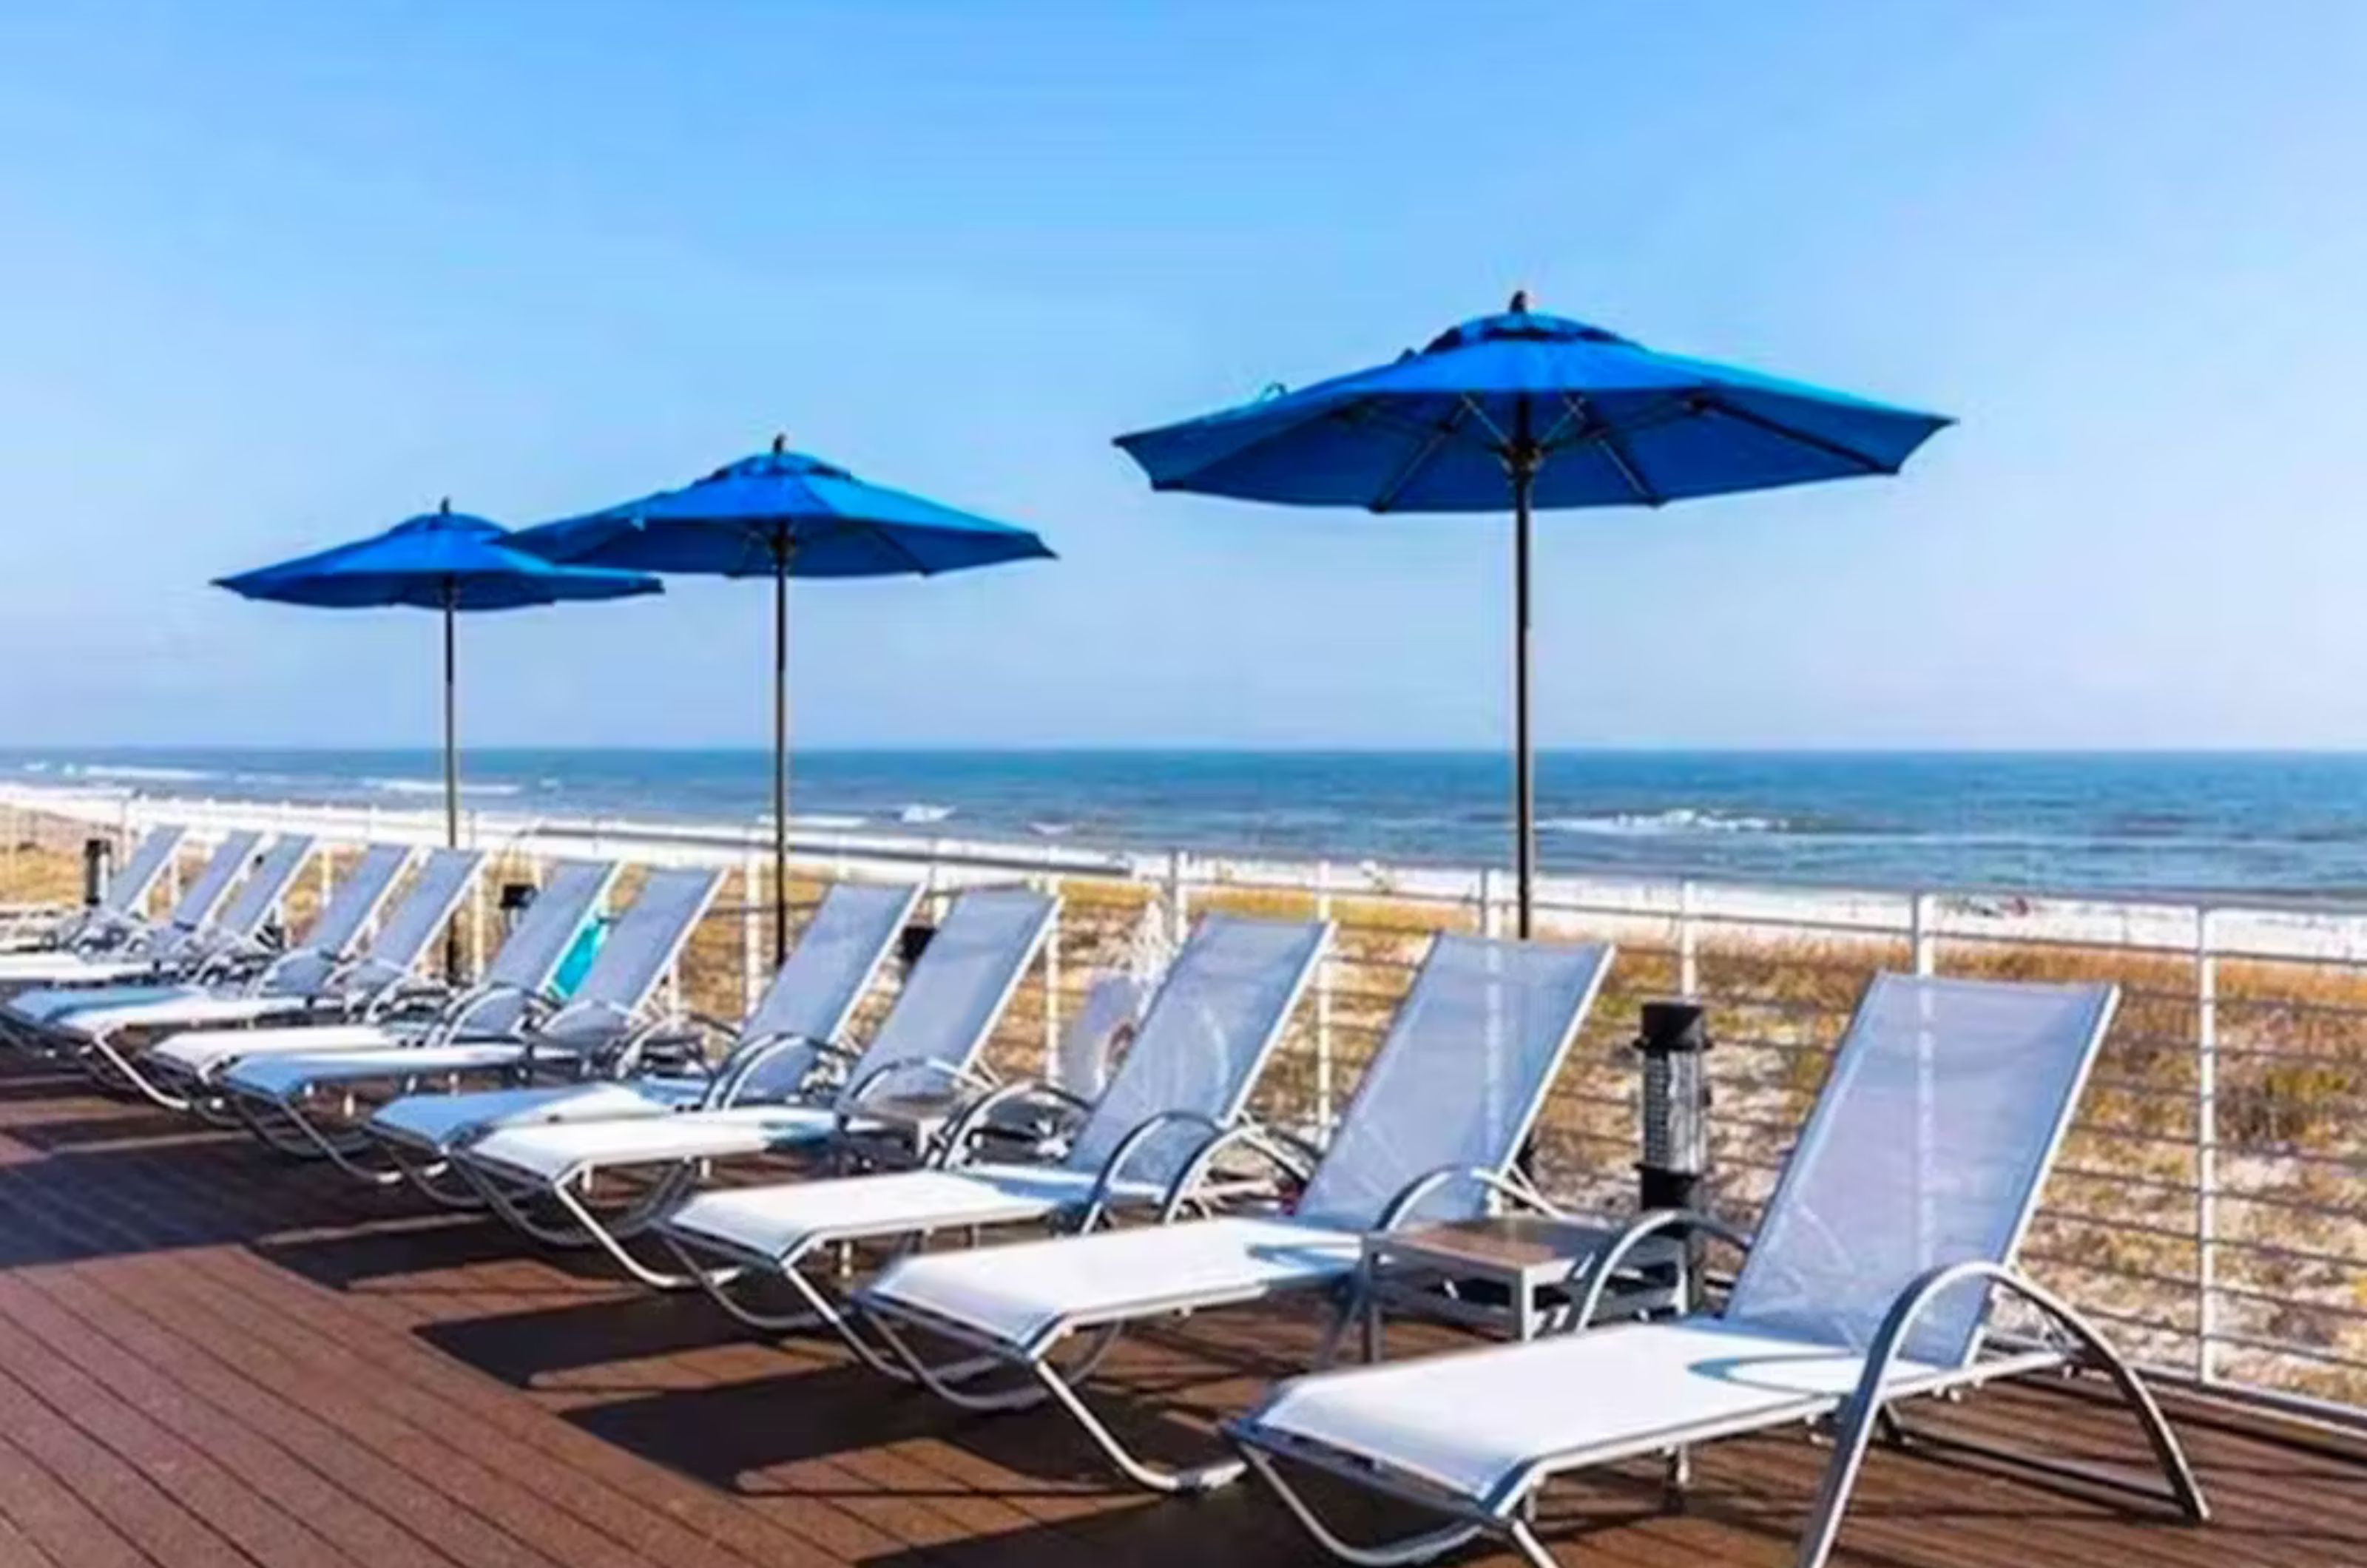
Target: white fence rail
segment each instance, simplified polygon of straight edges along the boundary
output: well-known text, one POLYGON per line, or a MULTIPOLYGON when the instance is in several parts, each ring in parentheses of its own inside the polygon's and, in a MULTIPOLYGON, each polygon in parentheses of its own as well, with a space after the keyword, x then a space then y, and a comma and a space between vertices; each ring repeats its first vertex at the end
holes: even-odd
MULTIPOLYGON (((1562 876, 1541 885, 1544 931, 1614 937, 1623 952, 1597 1024, 1568 1071, 1539 1134, 1539 1175, 1556 1191, 1588 1204, 1625 1199, 1635 1146, 1637 1076, 1624 1046, 1641 998, 1682 993, 1710 1009, 1720 1200, 1746 1219, 1771 1182, 1858 991, 1873 969, 2113 978, 2125 1000, 2030 1247, 2033 1265, 2126 1337, 2164 1374, 2350 1421, 2367 1421, 2367 910, 1930 891, 1891 892, 1562 876)), ((1510 880, 1494 873, 1126 852, 871 835, 798 834, 798 877, 920 880, 934 893, 1016 878, 1060 887, 1070 896, 1042 978, 1002 1049, 1049 1055, 1070 998, 1151 928, 1172 936, 1204 905, 1329 915, 1342 930, 1269 1092, 1269 1110, 1326 1128, 1433 930, 1509 930, 1510 880)), ((719 942, 743 997, 758 986, 766 856, 755 829, 484 815, 467 823, 481 846, 537 859, 593 852, 644 863, 709 863, 737 872, 739 897, 716 916, 739 927, 719 942)), ((0 794, 0 807, 40 818, 128 834, 153 821, 185 822, 201 835, 238 827, 311 832, 332 843, 439 839, 436 814, 19 789, 0 794)))

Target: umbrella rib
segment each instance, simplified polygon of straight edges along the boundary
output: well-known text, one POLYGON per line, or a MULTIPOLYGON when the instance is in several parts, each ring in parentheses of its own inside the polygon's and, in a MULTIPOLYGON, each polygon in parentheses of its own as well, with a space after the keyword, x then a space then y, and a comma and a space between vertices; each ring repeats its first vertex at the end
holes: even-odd
POLYGON ((1785 440, 1789 440, 1855 466, 1869 474, 1896 473, 1897 468, 1847 445, 1806 432, 1731 404, 1717 395, 1700 395, 1695 406, 1703 412, 1723 416, 1785 440))
POLYGON ((1390 477, 1368 504, 1368 509, 1376 513, 1387 512, 1406 488, 1445 444, 1452 438, 1472 412, 1469 399, 1460 402, 1442 420, 1429 430, 1422 441, 1390 477))
POLYGON ((1625 433, 1612 423, 1597 420, 1582 399, 1574 394, 1565 393, 1563 398, 1570 415, 1575 417, 1586 433, 1571 446, 1584 445, 1587 440, 1600 441, 1603 452, 1637 498, 1648 506, 1657 507, 1664 503, 1667 498, 1648 481, 1626 442, 1625 433))

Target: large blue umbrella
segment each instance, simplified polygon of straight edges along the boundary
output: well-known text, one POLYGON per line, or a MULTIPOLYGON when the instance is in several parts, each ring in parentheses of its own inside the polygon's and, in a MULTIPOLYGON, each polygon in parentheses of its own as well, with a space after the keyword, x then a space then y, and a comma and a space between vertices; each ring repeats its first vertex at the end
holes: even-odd
POLYGON ((770 578, 774 585, 773 823, 776 963, 786 954, 788 818, 787 749, 787 581, 792 577, 844 578, 938 573, 1054 555, 1036 534, 858 479, 842 468, 787 449, 777 436, 769 451, 730 464, 687 486, 518 532, 515 543, 563 562, 738 578, 770 578))
POLYGON ((447 842, 458 844, 459 802, 456 719, 456 614, 508 609, 577 600, 611 599, 661 592, 663 585, 653 577, 629 571, 568 568, 511 545, 508 531, 483 518, 451 512, 447 500, 435 513, 414 517, 370 537, 220 580, 216 584, 249 598, 337 609, 404 605, 440 611, 443 624, 445 783, 447 842))
POLYGON ((1509 498, 1514 516, 1515 796, 1520 932, 1531 934, 1535 867, 1534 759, 1531 737, 1531 518, 1533 507, 1657 506, 1677 500, 1897 471, 1912 451, 1951 421, 1727 367, 1653 352, 1598 327, 1532 311, 1523 292, 1505 312, 1464 322, 1393 362, 1196 419, 1117 438, 1159 488, 1296 504, 1358 506, 1375 513, 1501 511, 1509 498))

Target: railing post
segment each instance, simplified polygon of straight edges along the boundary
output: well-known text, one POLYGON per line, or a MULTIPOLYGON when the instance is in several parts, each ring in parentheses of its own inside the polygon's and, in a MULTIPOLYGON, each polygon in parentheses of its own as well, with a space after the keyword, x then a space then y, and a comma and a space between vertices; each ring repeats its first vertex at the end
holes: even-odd
MULTIPOLYGON (((1333 978, 1333 944, 1328 943, 1318 960, 1314 979, 1315 1117, 1316 1126, 1327 1140, 1332 1132, 1334 1098, 1332 1037, 1333 978)), ((1315 869, 1315 913, 1318 920, 1328 921, 1332 918, 1331 867, 1330 861, 1319 861, 1315 869)))
POLYGON ((1700 987, 1697 925, 1693 918, 1696 888, 1692 879, 1682 879, 1678 886, 1678 910, 1676 927, 1678 966, 1678 996, 1688 1000, 1698 998, 1700 987))
POLYGON ((1482 938, 1494 941, 1501 935, 1501 911, 1496 888, 1496 873, 1493 867, 1484 867, 1479 871, 1478 899, 1478 924, 1482 938))
POLYGON ((1185 852, 1179 849, 1170 851, 1166 879, 1166 897, 1170 942, 1179 946, 1185 939, 1189 913, 1185 852))
POLYGON ((1935 908, 1932 894, 1919 891, 1911 895, 1909 909, 1910 956, 1913 973, 1920 977, 1936 974, 1936 936, 1933 930, 1935 908))
POLYGON ((2195 916, 2196 1039, 2196 1269, 2197 1378, 2208 1385, 2216 1377, 2216 1161, 2218 1136, 2216 1115, 2216 958, 2213 950, 2211 909, 2198 906, 2195 916))
POLYGON ((1064 908, 1058 900, 1060 889, 1057 877, 1047 876, 1037 879, 1040 890, 1056 900, 1043 951, 1044 996, 1043 1011, 1043 1061, 1041 1076, 1046 1082, 1058 1082, 1059 1072, 1061 953, 1064 908))
POLYGON ((762 973, 764 944, 762 928, 763 911, 768 908, 763 885, 763 858, 752 850, 742 852, 741 871, 742 904, 740 914, 743 1017, 753 1013, 764 987, 762 973))

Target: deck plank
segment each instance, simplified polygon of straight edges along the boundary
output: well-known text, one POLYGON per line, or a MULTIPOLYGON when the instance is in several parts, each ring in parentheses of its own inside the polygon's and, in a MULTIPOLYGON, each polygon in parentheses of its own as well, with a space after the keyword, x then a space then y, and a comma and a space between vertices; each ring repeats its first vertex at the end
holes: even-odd
MULTIPOLYGON (((762 1344, 736 1335, 703 1301, 654 1297, 521 1245, 500 1227, 281 1160, 246 1142, 100 1096, 70 1074, 5 1063, 0 1077, 0 1568, 295 1568, 351 1562, 403 1568, 748 1568, 753 1564, 1285 1564, 1313 1560, 1287 1517, 1252 1486, 1185 1505, 1142 1498, 1105 1478, 1081 1439, 1045 1412, 1004 1420, 965 1416, 871 1378, 829 1346, 762 1344)), ((2106 1492, 2036 1483, 2010 1467, 1937 1451, 1876 1454, 1844 1532, 1838 1562, 1884 1568, 2283 1568, 2367 1560, 2367 1438, 2316 1435, 2258 1412, 2170 1399, 2219 1517, 2201 1530, 2106 1492)), ((1667 1512, 1648 1463, 1555 1489, 1543 1508, 1546 1537, 1573 1559, 1616 1568, 1788 1563, 1825 1452, 1787 1434, 1710 1447, 1685 1512, 1667 1512)), ((1097 1389, 1122 1429, 1183 1456, 1206 1450, 1213 1422, 1295 1366, 1312 1341, 1303 1313, 1209 1314, 1131 1340, 1097 1389)), ((2125 1414, 2084 1386, 2003 1389, 1929 1415, 1933 1427, 2141 1472, 2144 1453, 2125 1414)), ((1459 1562, 1509 1563, 1482 1550, 1459 1562)))

